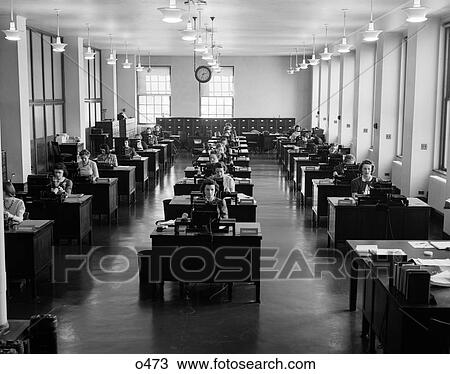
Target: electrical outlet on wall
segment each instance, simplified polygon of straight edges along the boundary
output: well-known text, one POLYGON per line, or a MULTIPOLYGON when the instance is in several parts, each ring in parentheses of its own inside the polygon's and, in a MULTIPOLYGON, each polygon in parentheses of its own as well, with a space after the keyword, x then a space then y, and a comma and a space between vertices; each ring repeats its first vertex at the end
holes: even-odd
POLYGON ((427 150, 427 144, 421 144, 421 150, 427 150))
POLYGON ((384 173, 385 177, 390 177, 390 173, 385 173, 385 175, 384 173))
POLYGON ((346 127, 349 128, 352 126, 350 124, 346 124, 346 127))
POLYGON ((336 120, 334 120, 334 124, 337 124, 339 122, 336 120))
POLYGON ((363 133, 368 133, 368 129, 366 128, 364 128, 363 131, 363 133))
POLYGON ((386 134, 386 139, 389 140, 391 139, 391 134, 386 134))
POLYGON ((418 193, 418 195, 422 195, 423 196, 425 194, 423 190, 419 190, 418 193))

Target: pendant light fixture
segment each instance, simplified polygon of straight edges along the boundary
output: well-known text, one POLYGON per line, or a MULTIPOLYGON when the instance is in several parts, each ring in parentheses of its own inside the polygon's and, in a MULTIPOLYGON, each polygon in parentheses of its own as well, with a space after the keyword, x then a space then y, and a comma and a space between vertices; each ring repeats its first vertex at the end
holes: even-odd
POLYGON ((197 33, 195 29, 195 25, 196 17, 194 19, 194 27, 192 21, 191 23, 190 10, 190 0, 188 3, 188 21, 185 29, 180 31, 182 40, 187 41, 195 41, 197 37, 197 33))
POLYGON ((295 68, 294 68, 296 72, 299 72, 301 70, 298 62, 298 48, 296 48, 295 51, 295 68))
POLYGON ((2 30, 5 35, 5 39, 12 41, 20 41, 21 39, 20 33, 16 26, 16 24, 14 20, 14 13, 13 8, 14 10, 13 4, 13 0, 11 0, 10 15, 10 26, 8 30, 2 30))
POLYGON ((215 17, 210 17, 211 21, 211 45, 209 49, 207 51, 202 57, 202 59, 206 61, 210 61, 214 59, 214 23, 215 17))
POLYGON ((181 16, 183 11, 181 8, 177 8, 176 1, 177 0, 170 0, 169 5, 169 7, 165 7, 159 8, 157 9, 162 13, 163 17, 162 21, 168 23, 177 23, 182 22, 182 20, 181 16))
POLYGON ((350 52, 351 47, 352 46, 347 43, 346 32, 346 12, 349 10, 347 9, 342 9, 343 13, 344 21, 344 27, 343 32, 342 43, 338 45, 337 51, 342 54, 345 54, 350 52))
POLYGON ((404 9, 403 9, 406 13, 408 17, 406 21, 412 23, 419 23, 424 22, 428 19, 427 18, 426 16, 429 9, 429 8, 422 6, 420 0, 414 0, 413 5, 414 6, 404 9))
POLYGON ((329 25, 325 24, 325 44, 324 51, 320 54, 321 58, 323 61, 327 61, 331 60, 332 56, 332 53, 329 52, 328 47, 328 26, 329 25))
POLYGON ((91 25, 87 24, 88 36, 88 43, 87 50, 84 54, 84 58, 87 60, 93 60, 95 57, 96 52, 93 51, 91 47, 90 34, 90 26, 91 25))
POLYGON ((301 64, 299 66, 301 70, 306 70, 308 67, 308 63, 306 63, 306 48, 304 45, 303 50, 303 60, 301 64))
POLYGON ((125 60, 122 64, 122 68, 125 69, 131 69, 132 64, 133 63, 129 62, 128 55, 128 51, 127 42, 125 42, 125 60))
POLYGON ((109 34, 110 44, 110 52, 109 56, 106 60, 108 65, 115 65, 117 60, 114 53, 112 46, 112 34, 109 34))
POLYGON ((141 65, 141 59, 140 50, 138 50, 138 62, 135 68, 135 71, 138 72, 142 72, 146 69, 141 65))
POLYGON ((295 73, 295 69, 292 66, 292 53, 290 53, 289 62, 289 69, 288 67, 287 72, 290 76, 291 75, 295 73))
POLYGON ((312 57, 313 58, 309 59, 309 63, 311 66, 315 66, 319 64, 320 63, 320 59, 316 59, 315 48, 315 35, 313 35, 313 48, 312 57))
POLYGON ((363 40, 366 42, 373 42, 378 40, 380 35, 382 31, 380 30, 375 30, 373 18, 373 0, 371 0, 371 15, 369 24, 367 30, 363 32, 363 40))
POLYGON ((206 53, 208 48, 207 41, 207 27, 205 33, 206 41, 204 44, 201 29, 202 19, 202 15, 201 10, 199 10, 198 15, 198 24, 194 22, 194 28, 196 29, 197 35, 196 39, 194 42, 194 51, 198 53, 206 53))
POLYGON ((54 52, 58 52, 61 53, 65 51, 65 47, 68 45, 66 43, 62 43, 61 41, 60 32, 59 19, 60 15, 60 11, 59 9, 55 9, 56 14, 57 18, 57 34, 56 41, 55 43, 51 43, 54 52))
POLYGON ((146 69, 147 74, 150 74, 152 70, 151 65, 151 60, 150 51, 149 49, 148 62, 148 67, 146 69))

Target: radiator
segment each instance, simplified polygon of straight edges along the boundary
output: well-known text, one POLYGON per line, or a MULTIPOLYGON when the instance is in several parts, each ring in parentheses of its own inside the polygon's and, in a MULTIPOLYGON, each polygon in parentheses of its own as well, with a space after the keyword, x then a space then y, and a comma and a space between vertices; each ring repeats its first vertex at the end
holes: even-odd
POLYGON ((444 212, 443 208, 446 198, 446 179, 440 176, 432 175, 429 177, 428 200, 428 204, 437 211, 443 214, 444 212))

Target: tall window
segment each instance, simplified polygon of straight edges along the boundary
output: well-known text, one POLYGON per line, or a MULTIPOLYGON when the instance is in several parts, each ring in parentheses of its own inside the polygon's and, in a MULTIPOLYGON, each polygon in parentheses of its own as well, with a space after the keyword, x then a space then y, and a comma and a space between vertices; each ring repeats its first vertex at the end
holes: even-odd
POLYGON ((49 169, 49 149, 48 145, 50 141, 54 140, 55 135, 65 131, 65 114, 64 116, 65 105, 64 98, 63 57, 63 53, 53 53, 51 43, 56 41, 55 35, 44 33, 27 27, 28 66, 29 72, 29 90, 30 94, 29 99, 30 110, 31 160, 31 168, 33 173, 46 173, 49 169))
POLYGON ((200 108, 201 117, 208 118, 220 117, 227 118, 233 117, 234 95, 234 67, 223 67, 221 74, 213 74, 213 76, 209 82, 200 86, 200 93, 201 97, 200 108))
POLYGON ((151 72, 144 71, 142 72, 137 72, 138 111, 138 122, 141 124, 156 124, 156 118, 159 117, 170 116, 171 112, 171 74, 170 67, 152 67, 151 72))
POLYGON ((397 131, 397 135, 396 156, 403 156, 403 139, 404 129, 405 109, 406 77, 407 55, 407 37, 402 39, 401 52, 400 78, 399 105, 398 118, 397 131))
MULTIPOLYGON (((84 71, 86 84, 85 99, 84 101, 86 106, 86 125, 89 127, 95 127, 95 122, 101 120, 102 101, 101 90, 101 60, 102 56, 100 50, 91 47, 94 52, 95 52, 94 59, 90 60, 84 60, 84 71)), ((85 47, 83 52, 87 52, 87 47, 85 47)))
POLYGON ((378 67, 378 48, 376 45, 375 50, 375 56, 373 74, 373 89, 372 110, 372 117, 370 128, 371 142, 371 146, 372 150, 374 148, 375 140, 375 127, 374 129, 375 119, 376 107, 377 103, 376 99, 376 95, 378 83, 377 71, 378 67))
POLYGON ((442 104, 441 131, 440 143, 439 152, 439 169, 447 171, 447 164, 448 146, 447 137, 449 133, 450 129, 450 23, 445 28, 445 42, 444 65, 444 88, 442 104))

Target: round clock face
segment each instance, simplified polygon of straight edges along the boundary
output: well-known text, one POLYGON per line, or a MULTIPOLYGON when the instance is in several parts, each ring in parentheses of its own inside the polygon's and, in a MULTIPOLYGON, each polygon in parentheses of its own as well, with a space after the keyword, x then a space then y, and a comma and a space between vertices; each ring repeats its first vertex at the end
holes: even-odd
POLYGON ((195 76, 197 80, 201 83, 206 83, 211 79, 212 73, 210 68, 206 66, 200 66, 196 69, 195 74, 195 76))

